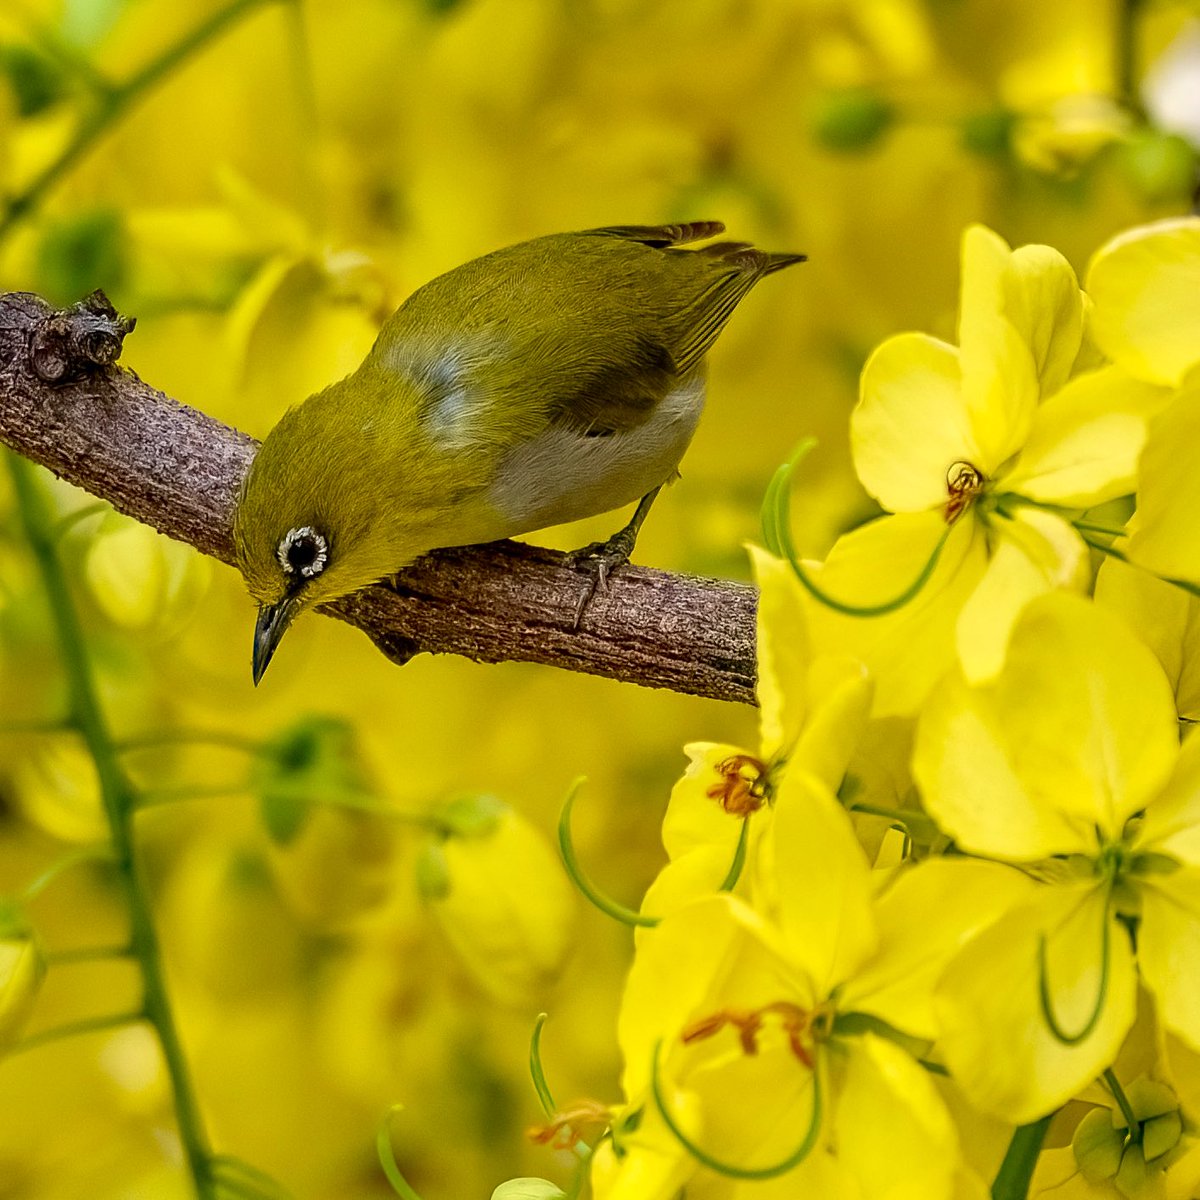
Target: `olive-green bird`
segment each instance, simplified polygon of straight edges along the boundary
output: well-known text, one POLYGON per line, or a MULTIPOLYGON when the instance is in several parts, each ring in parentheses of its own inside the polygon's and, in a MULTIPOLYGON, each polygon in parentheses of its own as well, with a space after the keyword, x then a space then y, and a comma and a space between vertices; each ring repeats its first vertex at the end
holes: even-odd
POLYGON ((253 650, 253 680, 259 682, 285 630, 300 612, 377 582, 434 548, 488 542, 609 511, 642 498, 632 522, 610 540, 584 550, 598 581, 628 558, 645 512, 662 485, 672 479, 699 420, 704 398, 704 357, 738 303, 761 277, 804 259, 804 255, 762 253, 745 243, 720 242, 690 251, 676 247, 722 233, 724 225, 713 221, 655 227, 614 227, 539 237, 470 261, 418 289, 387 321, 359 369, 288 411, 265 439, 245 478, 236 506, 234 533, 237 562, 259 607, 253 650))

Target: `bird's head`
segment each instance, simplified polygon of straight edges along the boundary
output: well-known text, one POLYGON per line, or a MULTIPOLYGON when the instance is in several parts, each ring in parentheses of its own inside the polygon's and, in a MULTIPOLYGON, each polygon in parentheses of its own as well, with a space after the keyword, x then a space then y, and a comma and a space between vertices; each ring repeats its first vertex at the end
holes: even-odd
POLYGON ((427 546, 398 544, 396 530, 404 525, 388 519, 388 505, 381 503, 380 461, 388 461, 369 426, 357 413, 354 393, 345 381, 286 413, 261 446, 244 479, 235 507, 233 537, 237 564, 259 608, 253 643, 253 678, 257 685, 287 629, 301 613, 349 594, 397 570, 427 546))

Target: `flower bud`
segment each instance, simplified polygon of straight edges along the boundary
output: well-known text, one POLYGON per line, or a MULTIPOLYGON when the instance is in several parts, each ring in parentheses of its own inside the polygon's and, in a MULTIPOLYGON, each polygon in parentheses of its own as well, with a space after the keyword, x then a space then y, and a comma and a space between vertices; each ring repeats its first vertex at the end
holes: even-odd
POLYGON ((875 91, 865 88, 850 88, 826 94, 821 98, 812 118, 812 132, 816 141, 830 151, 853 152, 867 149, 880 139, 896 121, 896 108, 875 91))
POLYGON ((576 907, 574 894, 550 846, 532 824, 512 809, 491 798, 453 801, 437 815, 449 819, 450 829, 440 842, 445 876, 445 894, 429 899, 430 911, 469 972, 500 1002, 515 1005, 534 1002, 559 973, 572 946, 576 907))
POLYGON ((316 716, 302 719, 269 745, 256 764, 253 778, 268 839, 268 859, 278 888, 291 909, 308 925, 322 929, 338 929, 387 900, 393 877, 395 830, 381 800, 378 813, 341 804, 349 798, 369 804, 372 793, 351 725, 332 718, 316 716))
POLYGON ((525 1177, 512 1179, 501 1184, 493 1191, 492 1200, 558 1200, 566 1195, 561 1188, 546 1179, 525 1177))
POLYGON ((46 964, 38 941, 19 910, 6 901, 0 908, 0 1054, 5 1053, 17 1040, 31 1012, 45 974, 46 964))

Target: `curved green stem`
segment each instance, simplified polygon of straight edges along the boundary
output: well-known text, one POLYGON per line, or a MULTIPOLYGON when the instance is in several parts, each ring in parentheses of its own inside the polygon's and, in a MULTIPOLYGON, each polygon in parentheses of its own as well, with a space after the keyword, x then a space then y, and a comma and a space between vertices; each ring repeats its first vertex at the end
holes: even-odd
POLYGON ((233 1156, 217 1155, 210 1160, 214 1177, 222 1187, 250 1200, 291 1200, 291 1193, 275 1179, 244 1161, 233 1156))
POLYGON ((1054 1010, 1053 999, 1048 975, 1047 956, 1047 939, 1045 934, 1040 934, 1038 948, 1038 977, 1039 1001, 1043 1017, 1054 1038, 1066 1046, 1078 1045, 1092 1033, 1099 1021, 1106 1001, 1111 957, 1110 949, 1111 925, 1107 896, 1102 908, 1101 954, 1101 972, 1094 1006, 1081 1029, 1075 1033, 1067 1033, 1060 1023, 1054 1010))
POLYGON ((19 514, 44 586, 61 652, 73 723, 83 739, 95 765, 104 810, 109 825, 118 877, 130 917, 130 944, 143 978, 143 1013, 156 1032, 172 1087, 180 1141, 199 1197, 206 1200, 213 1196, 207 1141, 187 1063, 169 999, 148 893, 134 853, 132 818, 136 804, 136 792, 122 771, 98 697, 82 627, 56 547, 53 516, 40 488, 33 465, 13 454, 6 454, 19 514))
POLYGON ((752 814, 747 814, 742 820, 741 828, 733 859, 725 878, 720 885, 718 890, 722 892, 731 892, 736 885, 744 868, 748 847, 750 818, 752 814))
POLYGON ((954 525, 951 521, 940 536, 927 560, 911 583, 895 596, 874 604, 861 605, 842 600, 829 593, 815 581, 801 562, 793 544, 789 512, 791 478, 799 463, 815 444, 815 439, 806 439, 789 460, 778 468, 765 494, 761 515, 764 536, 768 549, 786 560, 802 586, 821 604, 843 615, 866 618, 887 615, 905 607, 922 591, 933 575, 954 525))
POLYGON ((624 924, 634 927, 653 927, 659 924, 660 918, 639 913, 613 900, 600 891, 582 870, 574 848, 570 825, 571 814, 576 798, 586 778, 580 777, 573 782, 563 805, 558 824, 558 837, 560 852, 567 873, 580 892, 599 910, 624 924))
POLYGON ((396 1161, 391 1141, 390 1130, 390 1123, 392 1116, 403 1109, 403 1104, 395 1104, 388 1109, 378 1127, 376 1139, 377 1156, 385 1176, 395 1192, 404 1200, 421 1200, 420 1196, 405 1179, 396 1161))
POLYGON ((1141 1141, 1141 1125, 1135 1115, 1132 1107, 1119 1081, 1111 1068, 1106 1068, 1102 1074, 1102 1078, 1106 1086, 1112 1095, 1126 1122, 1130 1137, 1135 1141, 1141 1141))
POLYGON ((102 501, 83 506, 67 514, 58 520, 54 532, 56 539, 61 539, 77 525, 94 516, 113 511, 111 505, 102 501))
POLYGON ((37 207, 45 196, 129 109, 160 82, 244 15, 267 0, 232 0, 229 4, 213 13, 126 81, 105 85, 99 93, 96 107, 85 117, 64 149, 23 189, 9 199, 5 213, 0 219, 0 242, 8 235, 17 222, 37 207))
POLYGON ((68 870, 87 862, 111 861, 115 858, 112 846, 108 844, 100 844, 73 851, 61 857, 51 864, 21 890, 20 899, 23 904, 33 900, 63 873, 68 870))
POLYGON ((541 1058, 540 1045, 541 1032, 548 1018, 548 1014, 544 1012, 538 1014, 531 1037, 529 1061, 530 1075, 544 1114, 549 1119, 553 1117, 557 1108, 547 1082, 541 1058))
POLYGON ((815 1065, 812 1074, 812 1107, 810 1124, 800 1145, 784 1159, 774 1165, 758 1168, 750 1168, 724 1162, 700 1148, 683 1130, 669 1109, 662 1093, 659 1060, 662 1042, 655 1043, 652 1061, 651 1088, 654 1101, 668 1129, 690 1155, 703 1166, 726 1177, 751 1181, 759 1181, 776 1178, 792 1170, 806 1158, 813 1148, 819 1135, 822 1118, 822 1092, 820 1080, 819 1063, 815 1065))
POLYGON ((6 1057, 40 1047, 57 1041, 125 1026, 147 1019, 144 1011, 140 1009, 131 1011, 82 1019, 66 1023, 23 1038, 6 1051, 6 1057))

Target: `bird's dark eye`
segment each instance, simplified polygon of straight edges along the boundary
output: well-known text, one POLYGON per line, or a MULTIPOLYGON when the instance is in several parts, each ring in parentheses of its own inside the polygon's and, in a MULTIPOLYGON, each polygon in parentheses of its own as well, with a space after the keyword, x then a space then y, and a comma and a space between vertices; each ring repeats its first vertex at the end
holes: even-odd
POLYGON ((289 530, 277 547, 277 558, 284 571, 288 574, 310 579, 321 573, 325 568, 328 558, 328 549, 325 537, 309 525, 289 530))

